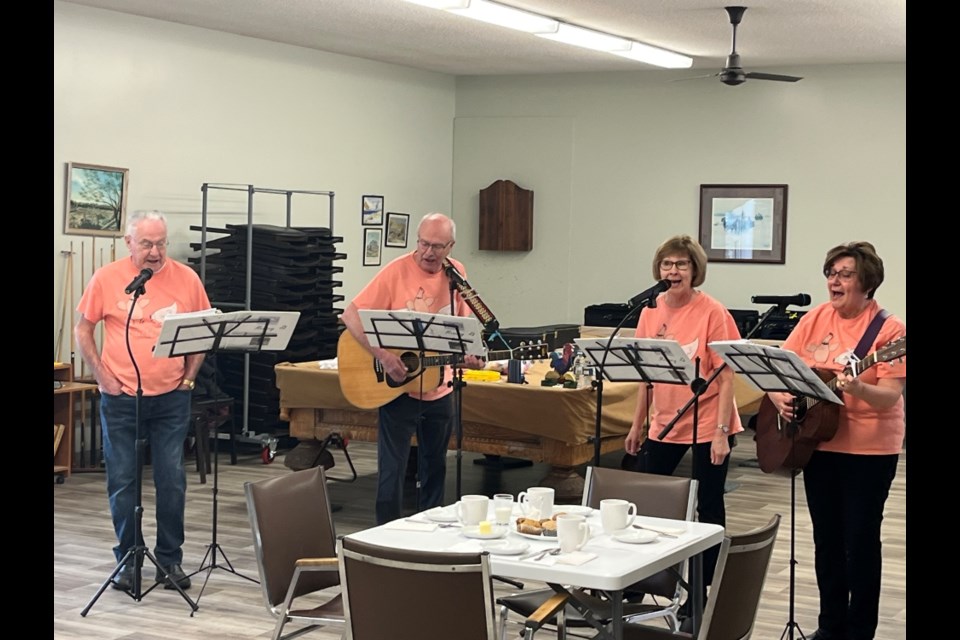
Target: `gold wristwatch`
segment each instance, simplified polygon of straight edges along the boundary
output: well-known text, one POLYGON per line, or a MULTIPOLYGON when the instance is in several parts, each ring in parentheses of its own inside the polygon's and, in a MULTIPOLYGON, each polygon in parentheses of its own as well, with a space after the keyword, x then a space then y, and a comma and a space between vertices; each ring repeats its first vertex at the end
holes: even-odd
POLYGON ((189 387, 190 390, 194 390, 195 386, 195 381, 190 379, 185 378, 181 381, 181 385, 185 385, 189 387))

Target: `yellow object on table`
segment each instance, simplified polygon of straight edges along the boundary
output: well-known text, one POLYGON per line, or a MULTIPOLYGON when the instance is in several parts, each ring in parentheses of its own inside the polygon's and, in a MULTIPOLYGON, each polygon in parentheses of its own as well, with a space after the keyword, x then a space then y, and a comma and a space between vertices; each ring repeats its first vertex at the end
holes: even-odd
POLYGON ((467 381, 482 382, 498 382, 501 378, 500 372, 492 370, 465 369, 463 372, 463 379, 467 381))

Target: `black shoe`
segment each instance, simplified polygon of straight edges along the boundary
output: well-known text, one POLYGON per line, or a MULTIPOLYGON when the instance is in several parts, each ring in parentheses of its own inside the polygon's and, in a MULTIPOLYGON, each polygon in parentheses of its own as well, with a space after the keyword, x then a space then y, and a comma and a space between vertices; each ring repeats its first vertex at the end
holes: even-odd
POLYGON ((184 572, 180 564, 176 563, 163 568, 168 576, 166 581, 160 569, 157 570, 155 580, 157 582, 165 582, 164 587, 166 589, 172 590, 176 589, 173 583, 174 582, 183 590, 189 589, 191 585, 191 580, 184 572))
POLYGON ((132 592, 134 583, 134 566, 130 564, 125 564, 117 575, 113 579, 111 583, 112 588, 125 591, 132 592))
POLYGON ((812 635, 806 636, 807 640, 845 640, 846 636, 837 633, 826 631, 818 628, 812 635))

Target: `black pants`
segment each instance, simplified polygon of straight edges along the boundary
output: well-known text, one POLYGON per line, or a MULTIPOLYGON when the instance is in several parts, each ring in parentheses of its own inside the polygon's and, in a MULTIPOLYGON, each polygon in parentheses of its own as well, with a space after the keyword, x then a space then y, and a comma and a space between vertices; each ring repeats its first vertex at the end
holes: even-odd
MULTIPOLYGON (((665 443, 647 437, 642 446, 638 458, 637 471, 662 475, 672 475, 688 449, 693 448, 695 478, 698 482, 697 507, 698 521, 725 526, 725 511, 724 492, 729 460, 729 454, 720 465, 715 465, 710 462, 711 442, 705 442, 695 445, 665 443)), ((719 553, 720 545, 715 545, 703 553, 703 570, 704 586, 712 584, 716 563, 719 553)), ((733 436, 729 436, 730 445, 733 446, 733 436)))
POLYGON ((820 597, 819 628, 851 640, 871 640, 877 628, 882 564, 880 532, 884 506, 897 469, 898 455, 859 455, 816 451, 803 471, 805 491, 812 522, 815 550, 815 569, 820 597))

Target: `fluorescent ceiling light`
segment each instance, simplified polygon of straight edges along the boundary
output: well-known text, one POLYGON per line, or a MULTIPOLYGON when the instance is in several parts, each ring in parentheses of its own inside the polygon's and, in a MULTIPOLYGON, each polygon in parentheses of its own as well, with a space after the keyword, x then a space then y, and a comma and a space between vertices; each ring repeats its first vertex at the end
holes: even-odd
POLYGON ((625 51, 630 49, 630 41, 601 32, 569 24, 561 24, 555 33, 536 33, 539 37, 599 51, 610 52, 621 50, 625 51))
POLYGON ((563 23, 548 17, 489 0, 405 0, 411 3, 443 10, 489 23, 536 35, 543 38, 617 55, 626 58, 666 68, 690 68, 694 60, 690 57, 606 33, 567 23, 563 23))
POLYGON ((616 55, 646 63, 667 68, 690 68, 693 62, 692 58, 663 49, 644 44, 639 42, 633 41, 629 50, 625 51, 610 51, 616 55))
POLYGON ((446 11, 492 24, 528 33, 539 34, 545 32, 555 32, 560 25, 557 21, 543 16, 485 0, 469 0, 464 8, 451 8, 446 11))

